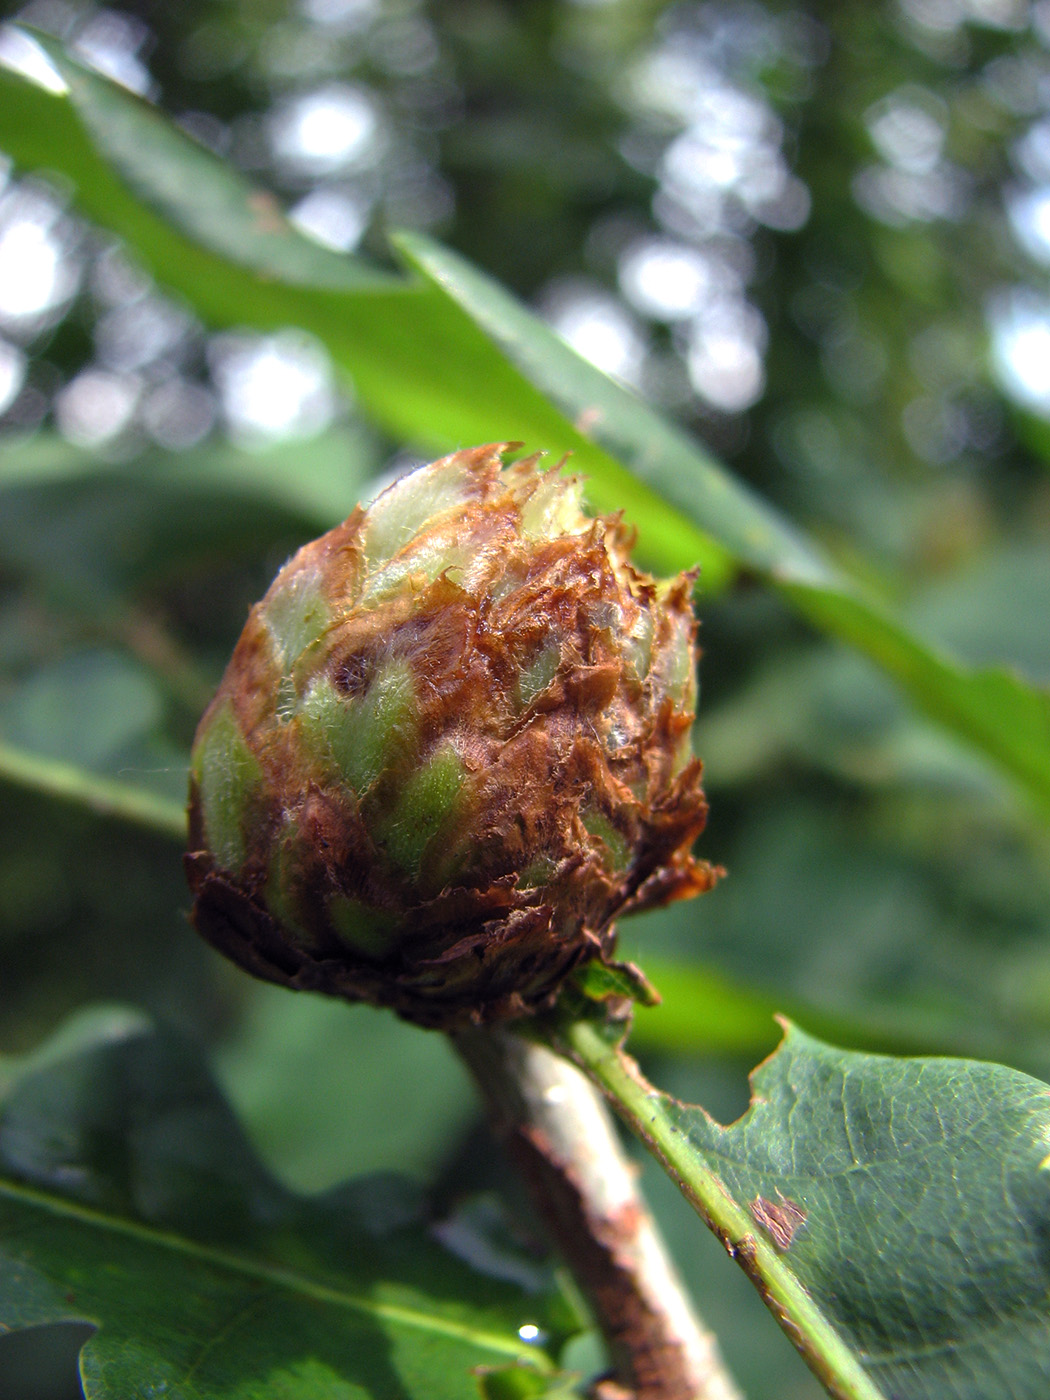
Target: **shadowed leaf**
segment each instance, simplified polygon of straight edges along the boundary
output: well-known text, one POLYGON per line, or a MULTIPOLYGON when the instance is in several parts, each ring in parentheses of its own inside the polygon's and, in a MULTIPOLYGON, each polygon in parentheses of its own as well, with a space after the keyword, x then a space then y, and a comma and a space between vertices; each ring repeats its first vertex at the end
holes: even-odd
POLYGON ((276 1183, 255 1159, 230 1111, 188 1047, 126 1013, 114 1012, 66 1029, 57 1045, 21 1065, 2 1066, 7 1087, 0 1109, 0 1330, 82 1321, 99 1328, 82 1350, 81 1368, 88 1400, 167 1393, 195 1400, 218 1396, 345 1397, 477 1397, 473 1368, 522 1362, 554 1375, 548 1355, 519 1341, 518 1328, 528 1321, 557 1339, 572 1316, 557 1299, 483 1277, 452 1257, 428 1235, 415 1191, 395 1177, 365 1178, 312 1199, 295 1196, 276 1183))

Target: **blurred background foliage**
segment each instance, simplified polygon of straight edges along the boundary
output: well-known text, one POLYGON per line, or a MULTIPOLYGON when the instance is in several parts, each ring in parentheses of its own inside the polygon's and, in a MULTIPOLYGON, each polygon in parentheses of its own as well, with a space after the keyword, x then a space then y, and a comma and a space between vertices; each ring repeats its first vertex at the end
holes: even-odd
MULTIPOLYGON (((388 229, 426 229, 508 285, 586 358, 686 425, 930 639, 972 663, 1006 663, 1040 685, 1050 680, 1050 9, 1047 0, 895 0, 789 3, 628 0, 128 0, 113 9, 71 0, 33 0, 8 16, 60 38, 77 58, 162 108, 198 141, 275 192, 299 229, 326 248, 388 262, 388 229)), ((191 733, 251 605, 292 548, 342 517, 375 479, 419 459, 420 444, 391 441, 363 414, 320 343, 294 325, 270 334, 206 326, 108 233, 83 221, 62 181, 6 161, 0 189, 0 743, 182 800, 191 733)), ((701 848, 730 874, 704 901, 625 926, 624 942, 666 994, 663 1008, 640 1014, 634 1042, 657 1082, 729 1118, 746 1104, 745 1071, 776 1042, 775 1009, 843 1045, 984 1055, 1050 1078, 1050 849, 1045 826, 1003 775, 916 713, 870 663, 819 636, 746 575, 700 594, 704 650, 699 741, 713 814, 701 848)), ((132 1001, 211 1046, 217 1072, 268 1161, 291 1184, 317 1190, 356 1172, 405 1169, 429 1183, 437 1212, 507 1183, 479 1128, 469 1086, 442 1040, 367 1010, 300 999, 250 982, 197 943, 172 842, 10 784, 0 788, 0 1051, 15 1055, 37 1041, 88 1000, 132 1001)), ((812 1397, 814 1384, 668 1188, 652 1180, 689 1274, 749 1395, 812 1397)), ((57 1395, 41 1358, 0 1341, 26 1395, 57 1395)), ((41 62, 18 30, 0 27, 0 63, 25 72, 41 62)))

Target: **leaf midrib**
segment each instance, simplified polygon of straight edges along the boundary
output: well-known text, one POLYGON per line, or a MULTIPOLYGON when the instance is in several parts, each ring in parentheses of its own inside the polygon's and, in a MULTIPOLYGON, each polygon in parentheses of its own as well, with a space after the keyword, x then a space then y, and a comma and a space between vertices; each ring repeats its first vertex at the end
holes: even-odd
POLYGON ((0 1196, 54 1215, 129 1238, 154 1248, 162 1249, 294 1294, 386 1322, 467 1342, 496 1353, 519 1359, 524 1357, 544 1371, 553 1372, 553 1363, 543 1350, 523 1347, 520 1342, 446 1318, 436 1317, 402 1305, 382 1302, 352 1294, 285 1268, 215 1247, 141 1222, 108 1214, 95 1208, 51 1195, 39 1189, 0 1179, 0 1196))

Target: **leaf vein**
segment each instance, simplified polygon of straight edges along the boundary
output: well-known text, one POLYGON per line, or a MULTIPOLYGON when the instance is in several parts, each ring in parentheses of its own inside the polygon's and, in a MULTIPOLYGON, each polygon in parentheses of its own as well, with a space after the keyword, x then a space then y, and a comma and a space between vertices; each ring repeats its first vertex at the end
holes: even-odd
POLYGON ((142 1222, 105 1214, 100 1210, 50 1195, 35 1188, 8 1180, 0 1180, 0 1193, 17 1203, 127 1237, 156 1248, 166 1249, 218 1269, 323 1303, 370 1316, 381 1321, 466 1341, 499 1354, 518 1358, 527 1354, 532 1364, 548 1371, 553 1368, 549 1358, 530 1346, 527 1353, 520 1341, 448 1318, 427 1314, 409 1306, 378 1301, 358 1295, 278 1265, 208 1245, 142 1222))

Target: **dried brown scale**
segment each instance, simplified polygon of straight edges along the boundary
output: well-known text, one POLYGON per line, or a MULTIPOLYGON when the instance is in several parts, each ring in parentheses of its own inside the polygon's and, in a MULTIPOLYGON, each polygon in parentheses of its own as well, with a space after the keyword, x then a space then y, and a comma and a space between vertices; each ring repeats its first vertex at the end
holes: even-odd
POLYGON ((589 520, 579 512, 573 483, 538 470, 535 458, 503 470, 500 445, 457 453, 412 475, 292 558, 251 615, 195 743, 188 876, 195 896, 194 919, 204 936, 258 976, 386 1005, 423 1024, 448 1027, 524 1014, 550 1003, 564 977, 583 959, 612 957, 616 916, 703 891, 716 873, 688 853, 706 818, 700 764, 688 750, 695 693, 691 574, 662 586, 629 564, 630 534, 618 518, 589 520))

